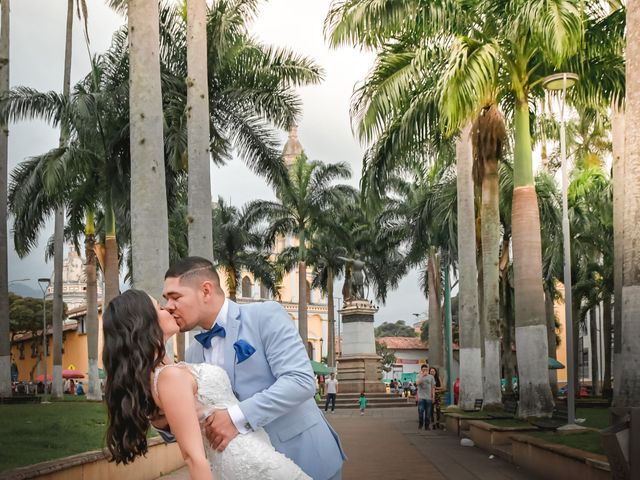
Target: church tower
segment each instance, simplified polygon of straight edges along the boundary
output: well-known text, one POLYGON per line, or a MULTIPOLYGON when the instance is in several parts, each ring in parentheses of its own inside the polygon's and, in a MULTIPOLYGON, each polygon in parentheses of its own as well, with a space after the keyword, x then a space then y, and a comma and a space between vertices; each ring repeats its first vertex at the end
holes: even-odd
POLYGON ((298 138, 298 129, 297 125, 293 125, 290 129, 288 139, 284 146, 282 155, 286 166, 289 167, 294 163, 297 157, 303 153, 303 148, 298 138))

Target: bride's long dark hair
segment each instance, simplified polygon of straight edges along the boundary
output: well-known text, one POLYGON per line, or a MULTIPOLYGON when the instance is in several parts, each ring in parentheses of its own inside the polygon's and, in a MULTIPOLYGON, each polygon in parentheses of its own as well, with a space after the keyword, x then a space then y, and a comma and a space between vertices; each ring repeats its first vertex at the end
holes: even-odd
POLYGON ((112 456, 112 461, 125 464, 133 461, 137 456, 145 454, 148 449, 146 436, 150 425, 148 417, 156 412, 157 408, 153 399, 150 384, 152 372, 163 360, 165 353, 163 334, 158 322, 156 309, 147 293, 132 289, 112 299, 103 315, 103 330, 104 334, 103 363, 107 375, 105 385, 105 399, 108 411, 108 426, 106 434, 106 444, 112 456))

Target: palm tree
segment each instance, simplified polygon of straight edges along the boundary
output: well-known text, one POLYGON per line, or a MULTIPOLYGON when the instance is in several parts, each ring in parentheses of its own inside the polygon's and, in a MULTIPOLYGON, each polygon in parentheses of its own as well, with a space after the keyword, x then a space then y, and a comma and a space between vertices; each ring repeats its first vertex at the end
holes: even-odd
POLYGON ((229 298, 235 302, 237 291, 242 272, 247 271, 276 297, 278 293, 276 283, 276 269, 269 259, 270 255, 265 248, 263 232, 256 231, 246 220, 246 212, 241 212, 235 207, 229 205, 220 197, 212 209, 213 239, 212 257, 215 264, 225 271, 229 298))
MULTIPOLYGON (((115 231, 114 202, 121 204, 128 190, 126 172, 128 166, 123 166, 123 119, 121 111, 113 108, 121 99, 117 91, 108 87, 105 72, 110 66, 107 57, 92 61, 91 73, 76 85, 71 96, 53 92, 41 93, 29 88, 19 87, 9 93, 3 105, 5 115, 15 120, 25 118, 39 117, 61 127, 65 142, 58 148, 22 163, 14 170, 9 200, 14 216, 14 234, 16 249, 20 256, 28 253, 34 244, 47 216, 55 211, 62 211, 66 203, 69 228, 64 234, 64 238, 73 240, 78 249, 77 236, 85 231, 89 254, 86 265, 88 278, 95 277, 95 229, 93 217, 101 205, 104 209, 104 223, 107 262, 104 266, 107 302, 118 293, 118 264, 115 231), (86 214, 88 223, 83 222, 86 214)), ((98 341, 96 292, 90 291, 95 285, 88 285, 87 296, 90 366, 89 396, 101 398, 98 375, 98 341)), ((54 249, 58 242, 54 239, 54 249)))
MULTIPOLYGON (((614 386, 614 405, 618 407, 630 407, 640 402, 639 359, 638 352, 640 336, 638 317, 640 310, 640 297, 638 293, 640 285, 640 232, 637 226, 640 222, 640 191, 637 187, 640 183, 640 136, 637 129, 627 127, 625 131, 624 170, 624 247, 622 296, 624 303, 621 321, 622 326, 620 364, 616 369, 620 374, 620 378, 616 378, 614 386)), ((625 113, 627 126, 631 125, 640 118, 640 7, 636 1, 627 2, 626 19, 627 36, 626 53, 626 104, 625 113)))
POLYGON ((335 335, 334 282, 344 268, 344 263, 340 258, 348 254, 337 238, 336 232, 346 233, 340 225, 332 225, 333 229, 325 224, 323 231, 314 233, 308 253, 309 263, 313 269, 313 277, 312 288, 319 288, 327 296, 328 324, 328 332, 327 363, 330 368, 336 368, 335 335))
POLYGON ((616 106, 612 108, 612 155, 613 199, 613 214, 614 234, 613 238, 614 248, 614 311, 613 326, 614 346, 613 361, 615 378, 621 378, 622 374, 619 368, 622 364, 621 360, 622 338, 622 293, 624 238, 624 183, 625 153, 625 116, 624 111, 616 106))
MULTIPOLYGON (((52 394, 53 398, 62 399, 63 395, 62 362, 62 326, 63 322, 62 273, 63 262, 64 208, 60 206, 56 211, 54 217, 54 256, 53 305, 53 357, 52 394)), ((72 41, 74 0, 68 0, 67 5, 65 56, 63 82, 63 95, 68 98, 70 91, 70 86, 72 41)), ((63 127, 60 133, 59 146, 63 148, 67 140, 67 135, 63 127)), ((89 385, 88 398, 96 400, 102 398, 97 395, 99 388, 95 391, 89 385)), ((82 1, 85 13, 87 5, 82 1)), ((97 379, 97 362, 95 366, 96 372, 95 378, 97 379)))
POLYGON ((306 345, 308 335, 306 295, 307 283, 306 277, 307 243, 313 231, 321 220, 323 211, 335 203, 340 197, 352 194, 351 186, 333 184, 334 180, 350 178, 350 168, 345 163, 325 164, 320 161, 309 161, 304 153, 299 155, 290 168, 289 175, 275 184, 276 202, 255 200, 247 205, 246 221, 250 224, 265 220, 269 226, 267 238, 273 241, 277 235, 294 235, 298 240, 298 311, 299 333, 306 345))
MULTIPOLYGON (((11 392, 11 365, 10 356, 11 352, 9 318, 7 239, 7 207, 6 203, 7 194, 8 144, 8 131, 6 123, 2 122, 0 128, 0 208, 1 215, 0 220, 0 396, 9 396, 11 392)), ((9 89, 9 71, 10 37, 9 33, 10 23, 10 0, 1 0, 0 6, 0 95, 4 95, 9 89)))
POLYGON ((473 124, 472 133, 474 156, 474 175, 476 182, 481 188, 481 207, 480 211, 482 256, 482 313, 481 317, 484 327, 483 385, 484 407, 498 406, 501 402, 500 333, 499 302, 499 264, 500 232, 498 164, 506 138, 506 132, 503 117, 493 102, 483 108, 473 124))
POLYGON ((381 229, 380 238, 384 244, 401 242, 406 247, 406 264, 415 267, 420 267, 422 271, 422 288, 428 301, 429 320, 428 324, 429 356, 430 363, 439 369, 444 365, 443 350, 443 331, 441 269, 440 265, 443 252, 455 253, 455 220, 456 210, 455 179, 450 167, 436 163, 425 176, 416 176, 410 183, 400 178, 391 178, 389 184, 390 195, 380 216, 381 229))
MULTIPOLYGON (((427 41, 433 4, 426 2, 415 1, 411 2, 348 1, 334 3, 324 24, 333 45, 351 42, 379 50, 377 62, 367 80, 355 94, 352 109, 352 117, 358 120, 358 133, 363 142, 370 144, 364 159, 363 187, 366 197, 374 199, 382 194, 390 176, 399 169, 425 171, 433 158, 439 158, 443 150, 451 149, 451 143, 440 135, 441 121, 439 111, 440 86, 449 49, 448 34, 441 40, 427 41), (415 28, 407 28, 406 18, 418 18, 415 28)), ((460 281, 460 288, 471 289, 460 295, 464 302, 460 302, 461 348, 465 354, 461 356, 461 389, 465 406, 470 409, 475 399, 482 397, 479 323, 478 324, 477 271, 474 252, 473 265, 461 265, 470 258, 460 252, 460 276, 472 274, 472 281, 460 281)), ((460 229, 464 220, 475 219, 472 202, 463 201, 464 208, 458 208, 460 229)), ((466 140, 458 144, 458 154, 470 154, 466 140)), ((469 193, 458 191, 458 201, 469 193)), ((458 236, 458 241, 466 242, 469 237, 458 236)), ((465 188, 464 180, 459 188, 465 188)), ((470 251, 475 252, 475 243, 470 251)))
POLYGON ((483 393, 482 378, 482 368, 479 320, 479 308, 477 286, 476 243, 474 200, 472 169, 473 160, 470 134, 471 126, 470 124, 462 130, 456 146, 458 197, 458 245, 459 289, 460 359, 460 406, 464 409, 472 409, 476 398, 482 398, 483 393))

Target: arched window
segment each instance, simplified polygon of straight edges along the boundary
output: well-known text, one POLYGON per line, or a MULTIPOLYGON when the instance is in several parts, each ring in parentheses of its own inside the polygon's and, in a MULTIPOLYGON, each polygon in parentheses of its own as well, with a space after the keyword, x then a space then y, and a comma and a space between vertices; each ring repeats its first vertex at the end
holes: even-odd
POLYGON ((308 355, 310 359, 313 359, 314 348, 312 343, 311 342, 307 342, 307 345, 308 355))
POLYGON ((270 297, 270 293, 268 288, 261 282, 260 287, 260 298, 263 299, 269 299, 270 297))
POLYGON ((251 298, 252 296, 252 286, 250 278, 248 276, 244 276, 242 280, 242 297, 247 298, 251 298))
POLYGON ((310 304, 311 302, 311 286, 309 281, 306 281, 306 294, 307 304, 310 304))

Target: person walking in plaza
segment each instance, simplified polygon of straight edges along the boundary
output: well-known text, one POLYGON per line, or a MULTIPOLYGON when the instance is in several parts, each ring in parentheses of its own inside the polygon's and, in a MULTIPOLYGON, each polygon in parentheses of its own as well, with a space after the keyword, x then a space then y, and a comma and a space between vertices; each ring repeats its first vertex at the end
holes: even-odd
POLYGON ((365 410, 367 401, 366 397, 364 392, 361 392, 359 400, 360 410, 360 415, 364 415, 365 410))
POLYGON ((434 367, 429 368, 429 373, 435 380, 435 391, 432 411, 431 414, 431 421, 433 425, 434 429, 439 429, 444 427, 440 424, 441 416, 441 400, 442 394, 446 389, 442 386, 437 369, 434 367))
POLYGON ((406 398, 408 398, 410 393, 410 384, 408 380, 406 379, 405 379, 402 384, 403 392, 403 396, 406 398))
POLYGON ((327 412, 330 401, 331 403, 331 412, 334 413, 335 409, 335 404, 338 391, 338 381, 335 377, 335 373, 331 373, 330 379, 326 381, 326 391, 327 393, 325 407, 325 412, 327 412))
POLYGON ((424 428, 429 431, 429 422, 431 414, 431 410, 435 396, 435 380, 433 376, 429 374, 429 367, 424 363, 421 367, 421 371, 417 376, 416 381, 418 396, 418 405, 419 429, 424 428))

